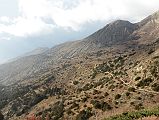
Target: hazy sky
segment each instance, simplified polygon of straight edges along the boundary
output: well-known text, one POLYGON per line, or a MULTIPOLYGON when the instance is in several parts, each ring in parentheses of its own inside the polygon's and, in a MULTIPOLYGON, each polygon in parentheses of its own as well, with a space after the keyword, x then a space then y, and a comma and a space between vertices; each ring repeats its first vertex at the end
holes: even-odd
POLYGON ((104 26, 108 23, 117 19, 123 19, 128 20, 132 22, 137 22, 156 11, 159 10, 159 0, 0 0, 0 64, 8 59, 12 58, 38 47, 46 47, 46 46, 50 47, 56 44, 69 40, 73 40, 80 39, 86 36, 100 28, 104 26))

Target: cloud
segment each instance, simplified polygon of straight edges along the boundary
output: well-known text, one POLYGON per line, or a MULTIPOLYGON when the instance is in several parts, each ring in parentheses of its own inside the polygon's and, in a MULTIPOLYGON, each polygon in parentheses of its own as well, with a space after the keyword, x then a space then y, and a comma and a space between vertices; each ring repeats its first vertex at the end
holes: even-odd
POLYGON ((0 32, 7 33, 11 34, 11 35, 23 37, 24 36, 28 36, 32 34, 36 35, 41 33, 44 34, 46 33, 44 32, 48 32, 52 30, 54 26, 55 25, 49 25, 45 23, 40 19, 36 18, 38 19, 34 18, 27 18, 19 17, 13 20, 15 21, 11 22, 13 23, 9 25, 0 24, 0 32))
POLYGON ((157 0, 150 0, 152 1, 146 0, 132 0, 134 1, 126 0, 76 0, 72 1, 68 0, 19 0, 19 4, 21 13, 25 16, 33 18, 34 17, 49 17, 54 21, 57 26, 64 27, 69 27, 73 29, 74 30, 79 30, 80 26, 85 23, 87 22, 98 21, 105 21, 117 18, 124 18, 131 19, 133 15, 134 21, 138 21, 140 19, 148 13, 156 10, 159 9, 159 1, 157 0))
POLYGON ((3 17, 0 17, 0 22, 3 23, 10 23, 11 22, 9 17, 5 16, 1 16, 3 17))
POLYGON ((72 0, 74 1, 66 0, 18 0, 20 16, 11 19, 7 17, 1 17, 0 20, 0 33, 8 33, 12 35, 17 36, 23 37, 32 35, 45 34, 56 31, 57 28, 62 27, 63 29, 77 31, 81 30, 83 26, 87 23, 89 23, 99 21, 105 23, 103 22, 111 21, 117 19, 127 19, 133 22, 136 22, 140 20, 159 9, 159 1, 157 0, 131 0, 133 1, 127 0, 72 0))

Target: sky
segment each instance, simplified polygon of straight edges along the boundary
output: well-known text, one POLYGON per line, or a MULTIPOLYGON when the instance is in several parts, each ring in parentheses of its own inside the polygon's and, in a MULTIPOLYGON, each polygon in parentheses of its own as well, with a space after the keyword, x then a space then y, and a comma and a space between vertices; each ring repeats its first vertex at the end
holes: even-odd
POLYGON ((81 39, 87 36, 108 24, 108 23, 118 19, 128 20, 133 23, 139 21, 158 10, 159 10, 159 0, 0 0, 0 64, 5 62, 9 59, 22 55, 26 52, 30 51, 39 47, 52 47, 55 45, 68 41, 81 39))

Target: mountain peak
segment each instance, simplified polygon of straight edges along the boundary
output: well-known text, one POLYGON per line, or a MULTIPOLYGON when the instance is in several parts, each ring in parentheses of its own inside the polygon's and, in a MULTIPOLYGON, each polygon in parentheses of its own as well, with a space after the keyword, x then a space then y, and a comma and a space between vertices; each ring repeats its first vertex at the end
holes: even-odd
POLYGON ((154 13, 153 14, 148 16, 148 17, 144 19, 140 22, 139 23, 138 22, 139 26, 143 26, 147 24, 153 24, 154 25, 159 24, 159 11, 158 11, 154 13))
POLYGON ((92 40, 95 44, 99 44, 103 46, 105 46, 118 43, 118 42, 122 42, 126 40, 129 36, 137 27, 135 24, 128 22, 130 21, 121 20, 118 20, 114 21, 109 24, 108 24, 103 28, 99 30, 93 34, 86 38, 87 39, 92 40))
POLYGON ((152 18, 150 19, 159 19, 159 9, 158 11, 149 16, 150 17, 152 18))
POLYGON ((124 25, 133 24, 128 21, 124 20, 116 20, 112 22, 109 24, 116 25, 124 25))

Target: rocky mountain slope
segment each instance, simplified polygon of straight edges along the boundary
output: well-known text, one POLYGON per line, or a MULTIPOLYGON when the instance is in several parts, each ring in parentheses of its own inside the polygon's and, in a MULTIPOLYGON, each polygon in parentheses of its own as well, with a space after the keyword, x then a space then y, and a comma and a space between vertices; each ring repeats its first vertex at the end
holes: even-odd
MULTIPOLYGON (((129 112, 131 113, 132 117, 131 119, 138 119, 143 116, 141 115, 137 118, 133 117, 144 112, 140 111, 134 115, 134 110, 150 109, 159 105, 159 36, 159 12, 157 12, 138 23, 131 23, 127 21, 119 20, 113 22, 84 39, 72 42, 63 43, 39 54, 36 54, 22 57, 12 62, 0 66, 0 108, 6 119, 17 120, 32 119, 29 117, 37 117, 37 119, 66 120, 85 120, 89 119, 91 120, 108 118, 110 116, 122 113, 125 115, 123 120, 130 119, 129 112)), ((159 115, 156 111, 150 115, 159 115)))
POLYGON ((110 46, 119 44, 123 44, 123 42, 128 42, 132 36, 130 36, 132 33, 137 27, 138 26, 127 21, 118 20, 109 24, 100 30, 86 38, 82 40, 71 42, 61 44, 52 48, 46 52, 41 54, 33 54, 30 56, 25 56, 8 64, 1 65, 0 68, 0 82, 5 84, 15 82, 21 79, 29 78, 26 76, 35 76, 35 73, 39 73, 44 70, 47 69, 54 64, 56 64, 59 60, 67 58, 71 58, 80 54, 84 54, 89 53, 93 51, 97 51, 103 47, 107 49, 109 48, 105 46, 110 46), (25 63, 25 65, 22 64, 25 63))

